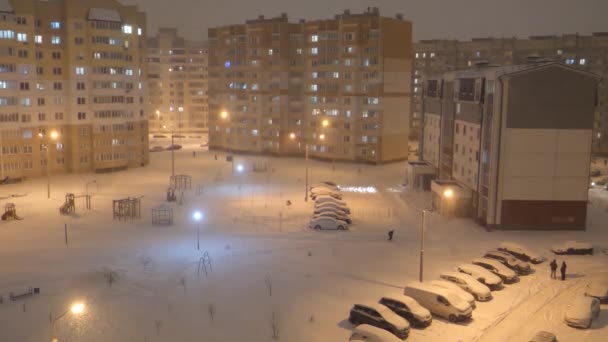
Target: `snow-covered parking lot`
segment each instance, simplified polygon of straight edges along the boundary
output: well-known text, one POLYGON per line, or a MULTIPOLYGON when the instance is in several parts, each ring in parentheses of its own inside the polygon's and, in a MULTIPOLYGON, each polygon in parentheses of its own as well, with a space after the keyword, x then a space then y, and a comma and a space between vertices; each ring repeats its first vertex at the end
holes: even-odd
MULTIPOLYGON (((61 341, 271 341, 274 329, 280 341, 347 341, 353 327, 347 321, 349 310, 355 302, 376 301, 387 292, 401 292, 405 283, 418 279, 420 211, 430 207, 430 196, 402 188, 403 163, 375 166, 310 161, 310 183, 331 179, 345 186, 376 188, 378 193, 344 193, 344 199, 352 209, 353 223, 349 231, 313 231, 307 228, 313 209, 313 201, 304 202, 304 159, 236 156, 234 163, 244 165, 244 171, 232 173, 224 153, 207 152, 188 144, 176 153, 175 173, 192 175, 192 189, 176 195, 183 204, 173 203, 175 222, 170 226, 151 225, 150 209, 164 203, 171 170, 171 152, 151 152, 151 166, 112 174, 58 175, 51 178, 52 199, 46 199, 46 179, 35 179, 19 184, 1 185, 2 204, 13 202, 23 220, 0 223, 0 293, 6 298, 0 306, 0 342, 49 341, 52 334, 48 316, 57 317, 76 301, 85 302, 85 312, 79 316, 68 313, 55 323, 55 332, 61 341), (112 220, 112 199, 141 196, 141 220, 125 221, 112 220), (67 192, 79 193, 92 192, 92 211, 84 210, 81 202, 77 200, 75 216, 60 216, 59 209, 67 192), (30 286, 40 287, 41 293, 18 301, 7 301, 8 292, 22 290, 30 286), (200 222, 200 251, 196 239, 197 224, 191 215, 199 209, 204 216, 200 222), (270 172, 252 172, 252 164, 267 165, 270 172), (385 241, 388 230, 395 230, 394 242, 385 241), (206 267, 198 268, 204 254, 206 267), (67 223, 68 244, 63 240, 67 223)), ((608 276, 608 256, 600 250, 608 247, 608 196, 593 188, 589 208, 589 226, 587 232, 489 232, 468 220, 430 215, 425 236, 425 280, 437 279, 440 272, 477 257, 505 240, 521 243, 550 258, 549 246, 562 240, 582 239, 593 243, 597 252, 592 256, 559 256, 568 263, 567 281, 550 280, 548 262, 533 266, 536 272, 494 294, 494 300, 478 304, 470 323, 452 324, 437 318, 426 330, 411 330, 409 341, 526 341, 538 330, 553 331, 561 341, 605 341, 608 334, 608 306, 602 305, 600 316, 588 330, 572 329, 562 322, 570 298, 581 294, 589 279, 608 276)))

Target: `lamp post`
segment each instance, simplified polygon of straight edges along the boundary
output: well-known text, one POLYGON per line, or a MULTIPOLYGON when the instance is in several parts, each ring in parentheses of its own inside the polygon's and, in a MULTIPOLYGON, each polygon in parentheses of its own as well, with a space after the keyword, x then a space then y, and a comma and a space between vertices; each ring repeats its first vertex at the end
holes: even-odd
POLYGON ((196 233, 197 239, 197 250, 200 250, 200 220, 201 220, 203 216, 201 212, 199 211, 195 211, 193 214, 193 218, 195 221, 197 225, 197 235, 196 233))
MULTIPOLYGON (((309 146, 306 142, 305 147, 305 202, 309 201, 308 200, 308 196, 309 188, 308 190, 309 172, 309 166, 308 162, 309 150, 309 146)), ((292 132, 292 133, 289 134, 289 138, 292 140, 296 140, 296 134, 292 132)))
POLYGON ((76 316, 81 315, 85 310, 85 304, 81 302, 75 302, 71 307, 56 317, 54 319, 50 314, 49 316, 49 320, 51 324, 52 342, 59 342, 58 338, 56 337, 55 328, 56 325, 59 320, 64 317, 69 313, 71 313, 76 316))
POLYGON ((420 243, 420 260, 419 269, 419 281, 423 283, 423 277, 424 255, 424 238, 425 230, 426 218, 426 214, 427 210, 422 210, 422 220, 421 224, 420 243))
MULTIPOLYGON (((174 139, 174 129, 172 125, 170 129, 171 135, 171 174, 173 178, 175 175, 175 163, 174 154, 175 150, 174 139)), ((166 125, 162 125, 164 129, 168 129, 166 125)))
POLYGON ((45 146, 46 154, 46 165, 47 187, 47 198, 50 199, 50 139, 56 140, 57 139, 59 135, 57 131, 53 131, 48 135, 41 133, 39 133, 39 137, 44 138, 45 138, 46 142, 44 146, 45 146))

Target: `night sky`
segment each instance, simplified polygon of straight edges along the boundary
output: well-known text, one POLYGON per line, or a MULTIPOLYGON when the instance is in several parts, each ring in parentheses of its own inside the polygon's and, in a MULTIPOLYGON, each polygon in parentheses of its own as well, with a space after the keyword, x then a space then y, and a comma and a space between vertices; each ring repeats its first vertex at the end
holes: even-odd
POLYGON ((362 12, 369 6, 379 7, 382 15, 391 16, 397 13, 403 13, 406 19, 414 23, 414 40, 438 38, 465 39, 490 36, 503 37, 575 33, 587 34, 599 31, 608 31, 608 0, 386 0, 374 1, 352 0, 145 0, 118 0, 124 4, 134 4, 148 14, 148 28, 152 30, 148 35, 154 35, 158 27, 177 27, 182 35, 191 39, 206 39, 206 28, 241 23, 262 14, 267 17, 276 16, 285 11, 292 22, 302 19, 332 18, 334 14, 342 13, 345 8, 350 8, 352 12, 362 12))

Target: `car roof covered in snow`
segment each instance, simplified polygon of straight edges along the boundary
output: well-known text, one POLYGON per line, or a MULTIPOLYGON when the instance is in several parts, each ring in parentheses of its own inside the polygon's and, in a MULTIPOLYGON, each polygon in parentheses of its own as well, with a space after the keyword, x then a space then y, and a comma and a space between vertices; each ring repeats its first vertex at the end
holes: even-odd
POLYGON ((378 328, 367 324, 361 324, 356 327, 353 332, 354 333, 363 335, 376 337, 379 340, 385 342, 401 342, 401 340, 391 333, 383 329, 378 328))
POLYGON ((415 314, 422 317, 426 317, 430 315, 430 311, 425 308, 418 303, 415 299, 409 296, 399 293, 390 293, 383 296, 383 298, 390 299, 401 302, 407 305, 410 310, 415 314))
POLYGON ((598 299, 594 298, 585 296, 576 296, 568 308, 566 312, 567 317, 578 318, 585 318, 591 316, 591 306, 593 301, 598 299))
POLYGON ((458 279, 462 279, 464 281, 472 288, 477 292, 489 292, 489 288, 483 284, 482 284, 473 277, 467 274, 459 272, 453 271, 445 271, 447 272, 442 272, 441 275, 444 275, 454 277, 458 279))
POLYGON ((408 284, 407 287, 419 289, 425 291, 436 293, 444 297, 453 305, 457 308, 461 310, 466 310, 470 305, 461 297, 456 294, 452 291, 434 284, 432 283, 426 283, 414 282, 408 284))
POLYGON ((587 242, 578 240, 570 240, 554 245, 554 247, 566 248, 570 247, 577 248, 592 248, 591 244, 587 242))
POLYGON ((464 263, 459 265, 458 268, 470 273, 479 275, 483 277, 486 282, 499 284, 503 281, 497 276, 488 270, 478 265, 476 265, 468 263, 464 263))
POLYGON ((510 277, 515 276, 515 272, 496 260, 485 258, 477 258, 473 260, 474 264, 476 262, 483 263, 491 265, 495 268, 500 272, 510 277))
POLYGON ((499 248, 503 248, 508 250, 511 251, 517 252, 524 253, 528 256, 534 259, 538 259, 539 261, 543 257, 539 254, 522 245, 512 242, 504 242, 499 245, 499 248))
POLYGON ((585 294, 594 297, 604 297, 608 296, 608 279, 595 279, 588 283, 586 287, 585 294))
POLYGON ((355 305, 364 306, 375 310, 378 312, 386 319, 391 323, 397 325, 399 329, 409 328, 409 322, 400 316, 395 313, 389 308, 386 306, 376 302, 363 302, 355 305))

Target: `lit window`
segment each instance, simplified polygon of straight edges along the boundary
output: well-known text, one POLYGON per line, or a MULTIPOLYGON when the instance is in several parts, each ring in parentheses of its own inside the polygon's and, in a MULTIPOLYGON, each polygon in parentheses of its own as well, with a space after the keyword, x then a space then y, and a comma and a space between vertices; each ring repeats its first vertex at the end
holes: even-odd
POLYGON ((311 74, 311 78, 315 79, 318 78, 318 73, 316 72, 312 72, 311 74))
POLYGON ((311 91, 317 91, 318 89, 318 85, 316 84, 312 84, 310 87, 311 91))
POLYGON ((318 35, 312 35, 311 38, 311 42, 318 42, 318 35))
POLYGON ((426 54, 424 51, 422 54, 422 58, 426 58, 426 54))
POLYGON ((333 72, 333 78, 339 78, 339 72, 333 72))
POLYGON ((559 49, 558 49, 556 53, 558 54, 556 55, 562 55, 563 54, 563 50, 559 49))
POLYGON ((123 33, 128 34, 132 34, 133 32, 133 27, 130 25, 123 25, 123 33))
POLYGON ((21 42, 27 42, 27 34, 25 33, 17 33, 17 40, 21 42))
POLYGON ((269 56, 273 55, 273 49, 268 49, 268 54, 269 56))
POLYGON ((142 36, 143 35, 143 31, 142 28, 138 28, 137 30, 138 34, 138 36, 142 36))
POLYGON ((76 75, 85 75, 85 68, 83 67, 76 67, 75 69, 76 75))
POLYGON ((420 58, 419 57, 419 53, 416 53, 415 56, 416 59, 420 58))
POLYGON ((40 35, 36 35, 35 38, 35 43, 38 44, 42 44, 43 42, 43 37, 40 35))
POLYGON ((581 58, 579 61, 579 65, 584 65, 586 64, 586 60, 585 58, 581 58))
POLYGON ((14 31, 10 30, 0 30, 0 39, 14 39, 14 31))
POLYGON ((316 47, 312 47, 311 50, 311 54, 313 55, 317 55, 318 53, 318 48, 316 47))
POLYGON ((57 21, 54 21, 50 23, 51 29, 60 29, 61 27, 61 23, 57 21))
POLYGON ((430 53, 430 58, 434 58, 435 57, 435 53, 433 52, 430 53))
POLYGON ((229 61, 225 61, 224 65, 226 69, 227 68, 230 68, 231 64, 231 62, 229 61))
POLYGON ((58 36, 54 36, 51 38, 51 42, 53 45, 57 45, 61 43, 61 38, 58 36))

